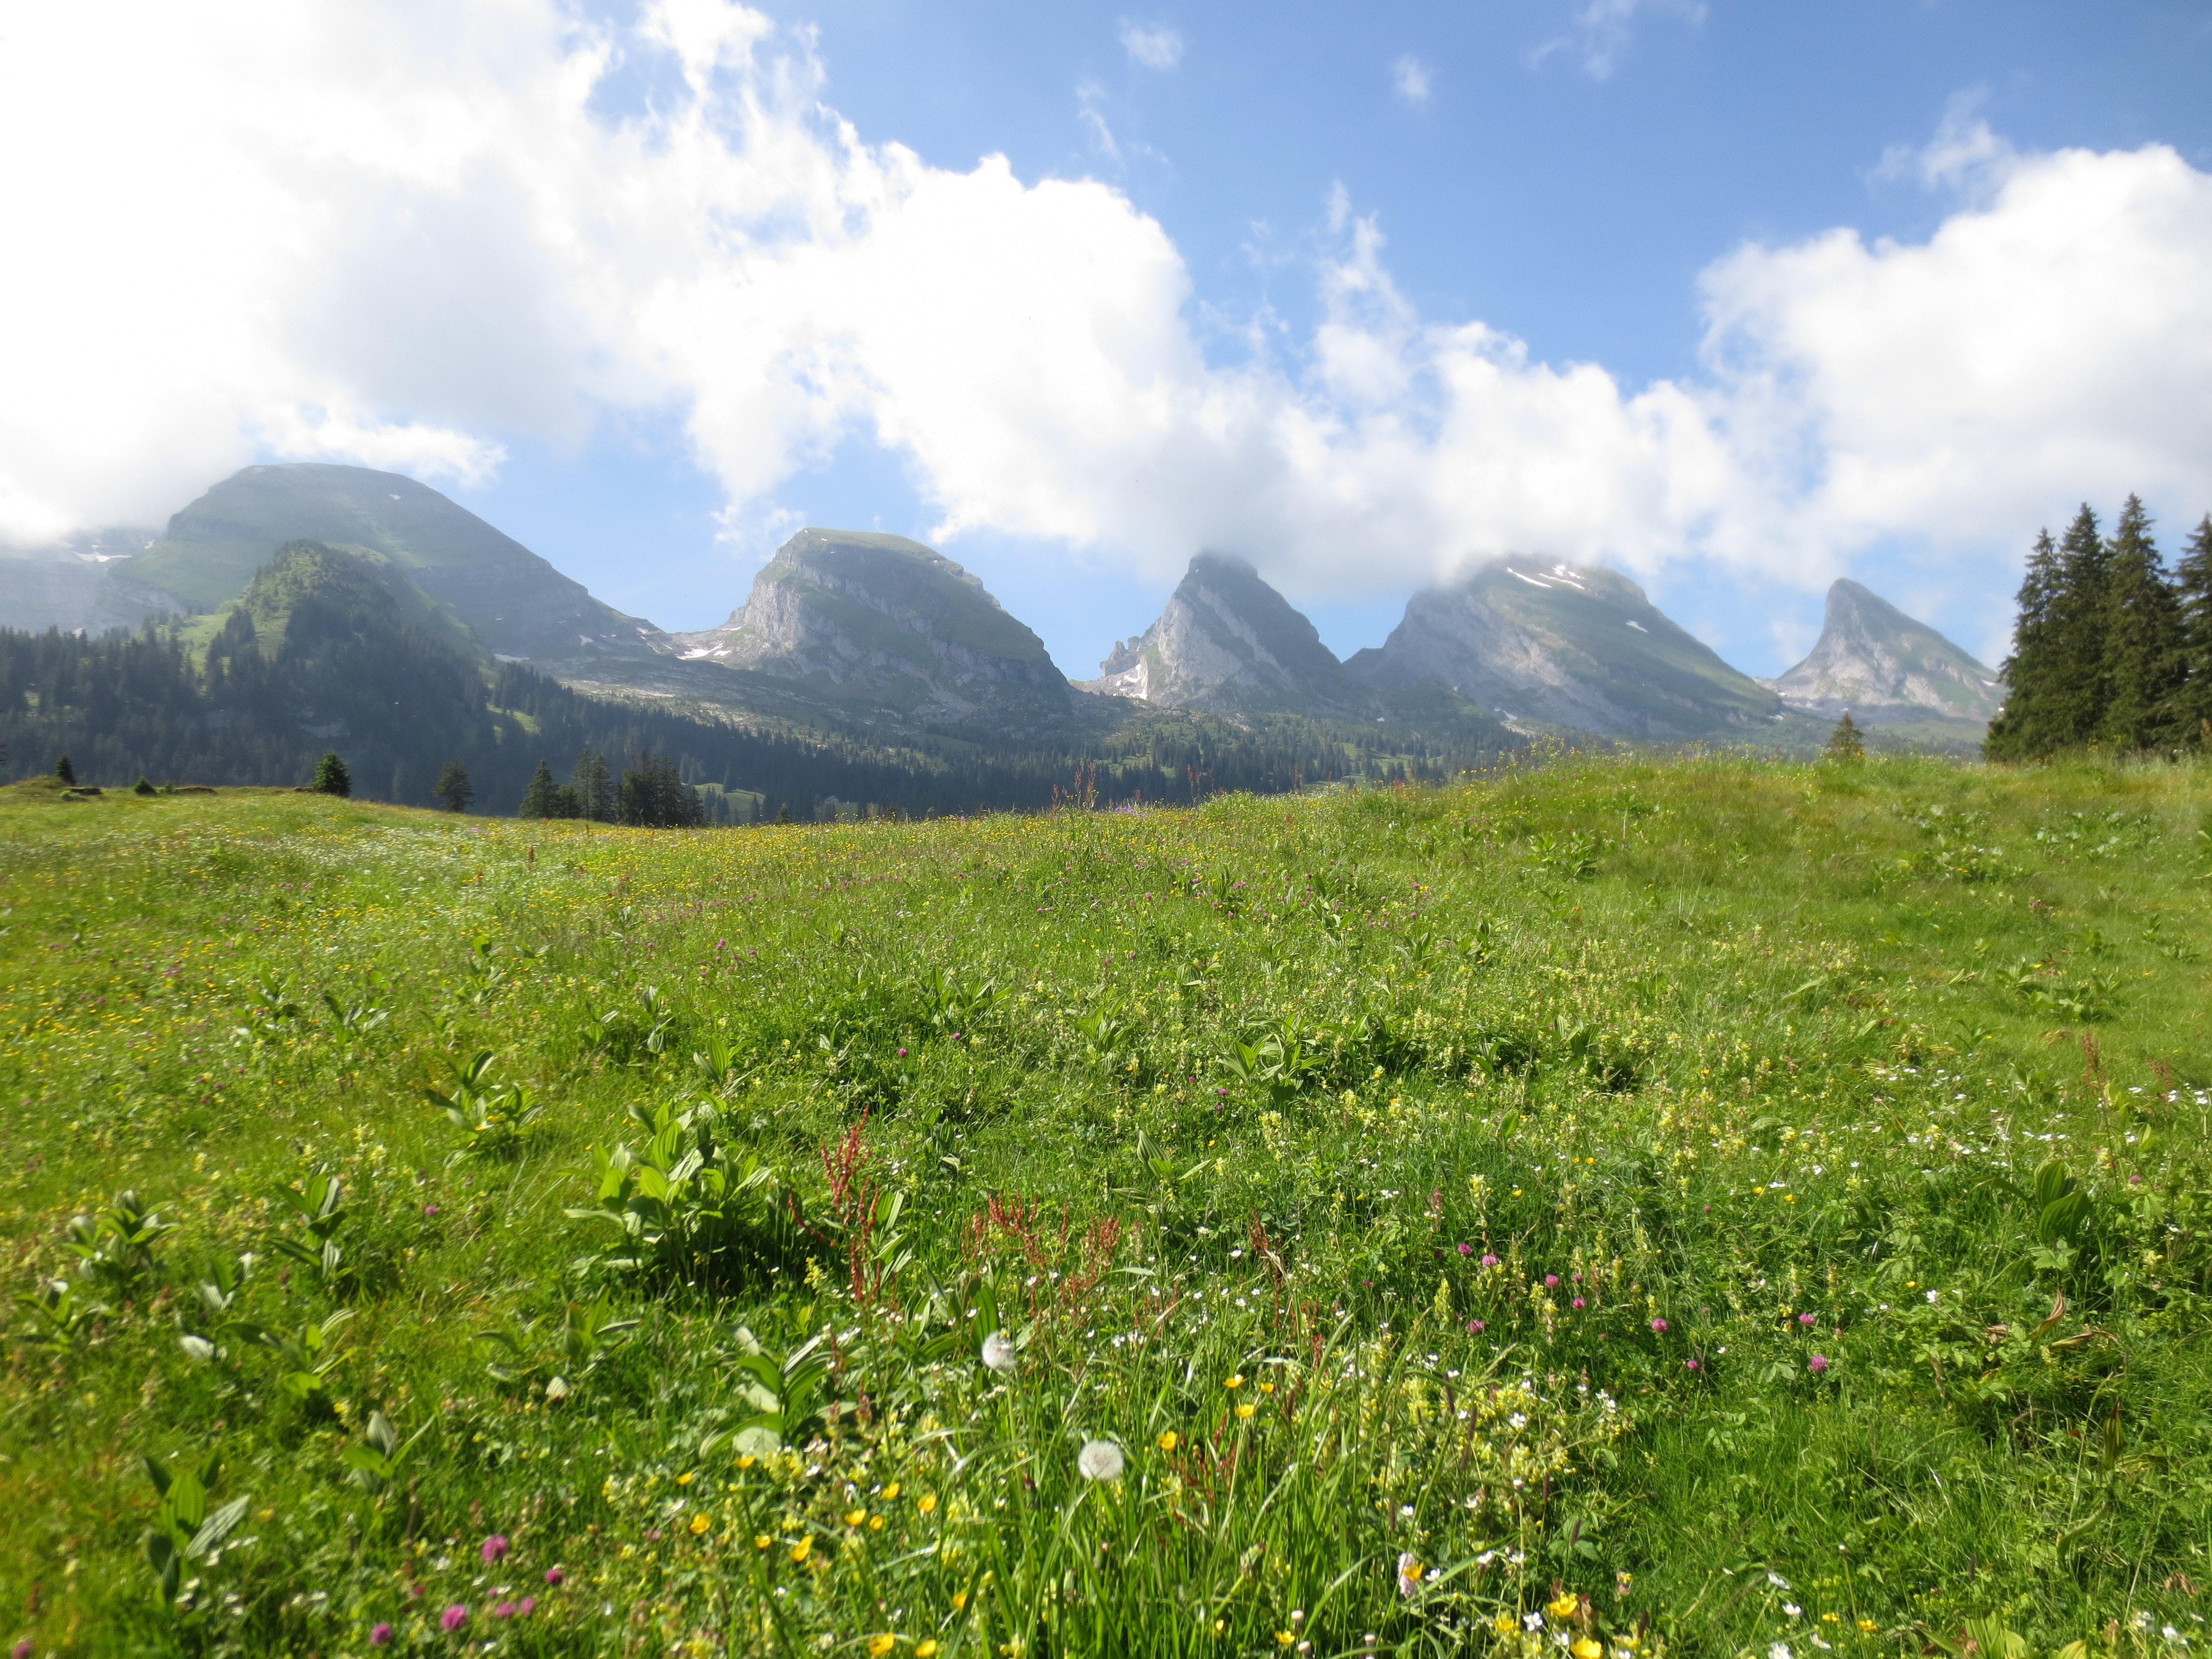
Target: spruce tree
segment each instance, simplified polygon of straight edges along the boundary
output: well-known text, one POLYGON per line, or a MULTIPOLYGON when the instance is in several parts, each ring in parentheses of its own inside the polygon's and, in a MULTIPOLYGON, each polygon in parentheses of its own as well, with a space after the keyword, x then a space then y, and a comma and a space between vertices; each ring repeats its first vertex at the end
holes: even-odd
POLYGON ((2181 645, 2182 676, 2176 700, 2179 739, 2201 747, 2212 747, 2212 514, 2206 514, 2191 535, 2175 570, 2181 645))
POLYGON ((1865 752, 1862 730, 1847 710, 1834 727, 1826 744, 1826 754, 1829 759, 1844 763, 1854 763, 1864 760, 1865 752))
POLYGON ((327 750, 319 763, 310 787, 315 792, 346 798, 350 796, 350 778, 348 768, 335 750, 327 750))
POLYGON ((544 819, 567 816, 562 811, 561 791, 555 782, 547 762, 541 758, 529 782, 518 811, 519 817, 544 819))
POLYGON ((569 787, 574 793, 578 816, 592 821, 611 823, 617 820, 619 802, 617 785, 610 773, 603 755, 587 749, 578 755, 569 787))
POLYGON ((2106 653, 2112 611, 2111 548, 2099 534, 2094 513, 2085 502, 2059 545, 2059 583, 2051 609, 2057 681, 2054 731, 2059 748, 2086 744, 2100 736, 2112 695, 2106 653))
POLYGON ((434 793, 449 811, 458 813, 465 812, 475 793, 466 772, 458 761, 450 760, 445 763, 434 788, 434 793))
POLYGON ((144 797, 155 795, 158 791, 142 772, 134 787, 133 792, 137 796, 144 797))
POLYGON ((1983 751, 1992 761, 2028 760, 2047 753, 2064 741, 2057 734, 2060 684, 2052 614, 2061 580, 2059 554, 2046 527, 2038 534, 2018 594, 2018 613, 2014 650, 2000 668, 2008 689, 2004 704, 1990 723, 1983 751))
POLYGON ((2180 712, 2176 702, 2185 670, 2180 607, 2151 534, 2149 518, 2138 496, 2130 495, 2108 545, 2109 610, 2100 672, 2107 700, 2096 734, 2098 740, 2125 750, 2143 750, 2172 741, 2178 732, 2180 712))
POLYGON ((66 787, 75 787, 77 782, 70 756, 65 752, 58 757, 53 771, 54 777, 66 787))

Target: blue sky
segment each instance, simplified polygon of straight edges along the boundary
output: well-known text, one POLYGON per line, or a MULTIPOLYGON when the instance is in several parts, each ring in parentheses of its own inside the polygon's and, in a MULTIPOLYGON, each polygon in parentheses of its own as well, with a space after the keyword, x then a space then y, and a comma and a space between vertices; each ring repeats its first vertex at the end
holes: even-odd
MULTIPOLYGON (((1381 641, 1413 588, 1503 550, 1618 564, 1740 667, 1773 674, 1812 641, 1827 579, 1851 574, 1986 653, 2001 651, 2020 555, 2037 524, 2141 488, 2172 545, 2212 501, 2212 320, 2197 289, 2212 245, 2212 11, 2201 5, 1509 0, 1468 5, 1119 7, 823 0, 748 13, 706 0, 568 11, 526 1, 461 27, 428 7, 347 8, 210 74, 326 82, 346 135, 301 161, 217 125, 179 144, 173 112, 147 115, 161 167, 201 167, 231 246, 264 239, 280 276, 227 276, 212 240, 177 313, 224 344, 230 434, 210 433, 209 346, 125 342, 178 361, 150 374, 138 438, 0 409, 0 518, 123 516, 232 460, 317 455, 393 465, 440 485, 620 606, 674 629, 720 621, 784 532, 805 522, 935 538, 1035 628, 1073 677, 1146 624, 1199 544, 1245 552, 1310 612, 1340 654, 1381 641)), ((0 204, 72 245, 107 234, 46 202, 0 204)), ((127 192, 128 142, 83 162, 88 194, 127 192)))

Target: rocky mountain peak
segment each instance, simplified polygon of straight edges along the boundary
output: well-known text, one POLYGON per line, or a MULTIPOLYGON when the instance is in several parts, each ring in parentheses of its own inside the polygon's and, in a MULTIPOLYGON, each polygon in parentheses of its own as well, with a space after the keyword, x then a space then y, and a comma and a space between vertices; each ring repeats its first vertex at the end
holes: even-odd
POLYGON ((1331 714, 1364 714, 1374 698, 1350 678, 1310 623, 1239 556, 1208 552, 1196 556, 1159 617, 1142 635, 1120 643, 1101 665, 1101 677, 1081 689, 1169 706, 1226 713, 1263 710, 1331 714))
POLYGON ((1417 593, 1383 647, 1359 652, 1346 665, 1353 678, 1387 693, 1433 679, 1492 713, 1526 726, 1552 726, 1639 739, 1663 741, 1719 735, 1766 722, 1780 712, 1779 699, 1666 617, 1630 578, 1607 568, 1510 556, 1480 567, 1455 584, 1417 593))
POLYGON ((792 537, 758 573, 746 602, 720 628, 672 636, 683 657, 798 684, 825 700, 925 721, 1024 725, 1064 716, 1072 708, 1067 684, 1035 633, 1005 611, 977 578, 931 548, 898 536, 808 527, 792 537))
POLYGON ((1822 635, 1807 658, 1770 683, 1792 708, 1829 716, 1848 710, 1862 720, 1887 724, 1933 714, 1983 722, 1991 719, 2003 702, 2003 686, 1996 673, 1929 626, 1907 615, 1858 582, 1838 580, 1828 591, 1822 635))

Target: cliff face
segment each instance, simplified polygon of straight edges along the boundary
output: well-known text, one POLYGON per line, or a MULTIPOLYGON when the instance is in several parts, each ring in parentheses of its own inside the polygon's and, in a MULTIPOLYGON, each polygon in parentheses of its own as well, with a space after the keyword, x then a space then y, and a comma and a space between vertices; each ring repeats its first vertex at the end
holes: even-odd
POLYGON ((1346 665, 1352 678, 1382 692, 1402 691, 1428 679, 1443 684, 1492 713, 1526 725, 1555 726, 1635 739, 1668 741, 1753 731, 1782 713, 1779 697, 1733 667, 1662 614, 1634 582, 1613 570, 1510 558, 1492 563, 1451 586, 1417 593, 1383 647, 1358 652, 1346 665))
POLYGON ((1933 629, 1903 612, 1857 582, 1839 579, 1829 589, 1822 635, 1809 656, 1770 684, 1792 708, 1830 717, 1848 711, 1864 723, 1894 724, 1932 716, 1987 722, 2003 702, 2003 685, 1996 673, 1933 629))
POLYGON ((1102 665, 1102 675, 1081 689, 1164 705, 1226 713, 1262 711, 1351 716, 1368 712, 1374 696, 1351 678, 1310 623, 1242 559, 1215 554, 1198 555, 1160 615, 1143 635, 1122 642, 1102 665))
POLYGON ((757 575, 747 601, 720 628, 670 636, 683 658, 793 683, 823 700, 907 720, 1018 730, 1066 718, 1073 707, 1068 685, 1034 632, 1006 612, 976 578, 933 550, 900 537, 807 528, 789 539, 757 575))

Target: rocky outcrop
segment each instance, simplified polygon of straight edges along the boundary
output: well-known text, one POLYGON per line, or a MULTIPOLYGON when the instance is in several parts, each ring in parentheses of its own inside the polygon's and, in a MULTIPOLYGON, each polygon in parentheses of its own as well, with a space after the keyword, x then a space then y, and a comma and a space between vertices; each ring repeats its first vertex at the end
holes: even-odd
POLYGON ((895 535, 809 528, 790 538, 757 575, 747 601, 720 628, 670 636, 681 657, 793 683, 860 714, 872 711, 905 721, 1022 731, 1066 719, 1073 707, 1069 687, 1036 634, 1006 611, 975 577, 930 548, 895 535))
POLYGON ((2002 704, 2004 687, 1997 674, 1935 629, 1907 615, 1857 582, 1838 579, 1828 592, 1822 635, 1808 658, 1768 684, 1796 710, 1831 717, 1848 712, 1863 724, 1898 724, 1935 717, 1987 722, 2002 704))
POLYGON ((1709 738, 1756 730, 1782 712, 1775 693, 1735 670, 1659 611, 1633 581, 1612 569, 1508 557, 1485 566, 1452 586, 1417 593, 1383 647, 1357 653, 1345 666, 1358 682, 1387 694, 1432 680, 1522 727, 1552 726, 1639 740, 1666 741, 1709 738))
POLYGON ((1240 557, 1204 552, 1195 557, 1158 617, 1143 635, 1118 644, 1096 678, 1079 689, 1164 705, 1220 712, 1282 712, 1342 716, 1370 713, 1375 696, 1350 678, 1310 623, 1240 557))
POLYGON ((76 532, 55 544, 35 547, 0 549, 0 627, 34 632, 52 628, 96 635, 116 629, 134 630, 146 621, 180 612, 185 607, 173 595, 136 580, 127 574, 131 562, 155 539, 154 532, 130 528, 76 532))

